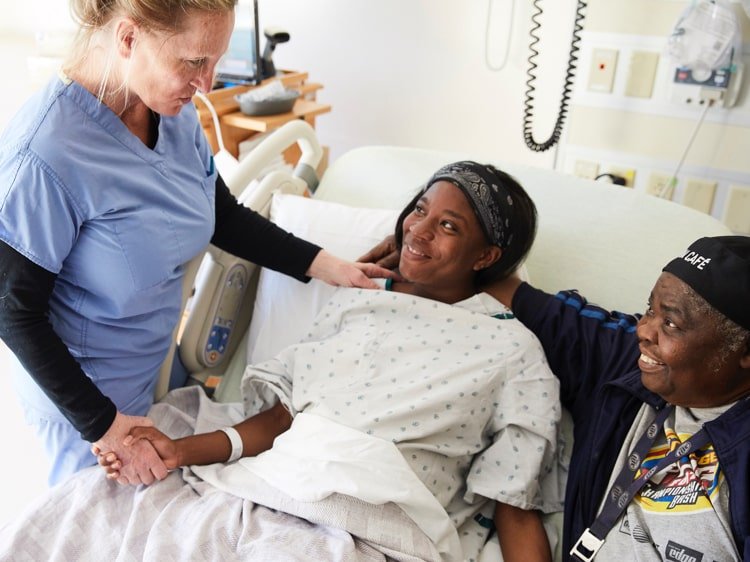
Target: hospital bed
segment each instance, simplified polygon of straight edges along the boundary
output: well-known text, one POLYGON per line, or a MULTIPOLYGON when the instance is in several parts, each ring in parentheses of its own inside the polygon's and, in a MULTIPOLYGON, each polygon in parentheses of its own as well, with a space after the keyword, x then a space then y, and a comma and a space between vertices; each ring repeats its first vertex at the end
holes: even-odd
MULTIPOLYGON (((493 163, 518 179, 538 205, 540 231, 522 272, 534 285, 549 292, 575 287, 590 300, 607 308, 631 313, 643 311, 651 289, 664 264, 684 250, 690 242, 701 236, 731 234, 725 225, 704 213, 626 188, 499 160, 493 163)), ((329 167, 319 182, 313 172, 322 153, 311 128, 300 121, 281 129, 241 165, 245 170, 232 178, 232 187, 239 192, 259 172, 261 159, 298 141, 303 154, 302 166, 290 174, 276 172, 240 195, 241 199, 290 231, 348 259, 356 259, 391 232, 398 213, 430 175, 447 162, 472 159, 472 155, 401 147, 377 146, 358 148, 343 155, 329 167)), ((216 401, 239 402, 239 382, 246 364, 268 360, 284 347, 297 342, 335 289, 317 281, 304 284, 271 271, 256 271, 252 265, 212 249, 208 272, 190 293, 194 295, 179 348, 180 360, 190 368, 193 381, 206 385, 216 401), (217 310, 237 312, 225 350, 214 364, 207 360, 216 343, 217 310), (225 293, 238 267, 248 272, 242 295, 225 293), (222 307, 222 296, 231 304, 222 307)), ((553 517, 546 522, 554 544, 561 520, 553 517)), ((498 559, 499 551, 491 546, 482 553, 485 561, 498 559)), ((572 440, 569 426, 565 428, 566 439, 572 440)))
MULTIPOLYGON (((684 207, 625 188, 603 184, 498 160, 495 164, 515 176, 533 196, 539 211, 539 234, 524 271, 534 285, 549 291, 576 287, 591 300, 607 307, 629 312, 642 311, 660 268, 698 236, 728 234, 727 228, 713 218, 684 207)), ((206 254, 189 265, 184 290, 185 320, 175 335, 175 344, 161 374, 157 397, 164 399, 150 412, 158 426, 172 435, 215 429, 189 424, 186 412, 193 406, 210 415, 213 408, 232 411, 236 421, 242 420, 239 387, 245 365, 272 357, 282 348, 299 340, 335 289, 314 280, 306 284, 254 266, 210 247, 206 254), (166 392, 175 364, 187 367, 191 383, 203 385, 212 396, 166 392), (195 401, 181 404, 180 415, 169 419, 171 426, 160 425, 179 394, 195 401)), ((392 231, 397 214, 422 183, 441 165, 473 155, 394 147, 363 147, 338 157, 318 181, 315 172, 322 152, 312 129, 302 122, 293 122, 266 139, 229 177, 228 184, 241 200, 289 230, 345 258, 355 259, 392 231), (259 178, 266 159, 294 143, 299 143, 303 157, 296 171, 276 171, 259 178)), ((181 556, 222 559, 219 550, 242 535, 256 508, 246 509, 241 498, 210 485, 186 468, 182 481, 174 474, 156 486, 138 488, 134 502, 132 488, 118 487, 103 479, 95 466, 60 485, 16 521, 20 529, 11 545, 0 542, 0 558, 5 547, 39 554, 34 558, 71 559, 70 553, 94 550, 103 558, 119 556, 120 549, 141 548, 147 539, 144 559, 149 552, 173 553, 176 560, 181 556), (114 537, 105 523, 122 510, 128 530, 124 537, 114 537)), ((544 522, 559 560, 560 515, 544 522)), ((496 562, 501 559, 497 543, 490 541, 481 551, 476 562, 496 562)), ((296 525, 283 524, 262 537, 271 541, 296 525)), ((300 545, 291 538, 285 555, 295 554, 300 545)), ((273 555, 254 559, 280 559, 273 555)), ((399 540, 405 527, 398 527, 399 540)), ((215 423, 226 425, 226 417, 215 423)))
MULTIPOLYGON (((491 162, 512 175, 528 190, 539 210, 538 236, 525 265, 525 273, 534 285, 549 292, 574 288, 604 308, 631 313, 643 311, 651 289, 663 266, 700 236, 731 234, 726 226, 704 213, 627 188, 500 160, 491 162)), ((243 202, 298 235, 317 243, 340 257, 355 259, 392 231, 397 213, 436 169, 449 162, 473 157, 469 154, 387 146, 361 147, 344 154, 329 167, 319 182, 314 171, 323 154, 312 128, 300 120, 278 129, 231 174, 230 187, 243 202), (264 161, 296 142, 303 155, 294 173, 273 172, 258 183, 256 178, 264 161)), ((286 345, 295 342, 334 289, 314 280, 306 285, 272 272, 257 271, 252 264, 211 249, 196 287, 193 276, 187 277, 186 294, 193 295, 179 347, 179 356, 195 380, 216 389, 216 400, 237 400, 238 379, 247 361, 264 360, 286 345), (229 308, 233 317, 224 348, 217 354, 216 328, 227 323, 226 313, 229 308), (237 271, 242 270, 242 295, 236 294, 237 284, 231 282, 237 271)), ((163 395, 168 385, 170 361, 166 362, 157 396, 163 395)))

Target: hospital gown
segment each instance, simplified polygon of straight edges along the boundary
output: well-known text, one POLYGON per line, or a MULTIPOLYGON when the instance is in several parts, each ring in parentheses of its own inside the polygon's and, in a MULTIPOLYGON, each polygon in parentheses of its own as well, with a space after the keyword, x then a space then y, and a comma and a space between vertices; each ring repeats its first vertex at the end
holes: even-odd
POLYGON ((321 311, 308 335, 300 344, 289 347, 272 360, 247 369, 242 385, 246 415, 262 410, 279 398, 294 416, 301 412, 318 415, 370 435, 394 443, 419 479, 447 511, 457 528, 477 513, 482 497, 524 508, 551 512, 561 509, 555 450, 560 413, 557 381, 549 369, 538 341, 504 306, 483 292, 453 306, 406 294, 341 288, 321 311))

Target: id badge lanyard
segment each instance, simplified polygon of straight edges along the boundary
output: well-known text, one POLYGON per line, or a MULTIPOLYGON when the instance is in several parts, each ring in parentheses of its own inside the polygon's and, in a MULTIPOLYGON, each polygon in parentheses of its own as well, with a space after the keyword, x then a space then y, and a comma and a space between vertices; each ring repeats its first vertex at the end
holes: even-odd
POLYGON ((703 447, 709 443, 709 436, 703 428, 673 450, 654 466, 638 478, 633 478, 648 453, 667 418, 675 410, 672 404, 662 409, 640 438, 627 459, 625 464, 608 493, 601 511, 594 522, 581 535, 570 552, 574 560, 590 562, 601 547, 607 534, 626 509, 631 500, 643 487, 652 476, 690 453, 703 447))

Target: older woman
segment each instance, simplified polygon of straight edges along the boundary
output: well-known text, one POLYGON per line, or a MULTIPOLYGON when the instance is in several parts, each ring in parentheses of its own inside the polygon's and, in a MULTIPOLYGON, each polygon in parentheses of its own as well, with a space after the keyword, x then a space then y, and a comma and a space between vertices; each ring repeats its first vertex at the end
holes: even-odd
MULTIPOLYGON (((166 475, 166 469, 147 442, 126 450, 120 443, 131 427, 148 422, 143 417, 151 405, 159 368, 164 361, 178 316, 184 265, 211 243, 238 256, 304 280, 311 275, 337 285, 375 287, 359 267, 335 258, 316 246, 295 238, 237 203, 219 176, 190 99, 196 91, 211 89, 214 69, 227 47, 233 27, 235 0, 72 0, 72 10, 81 25, 76 45, 62 72, 24 106, 0 139, 0 335, 19 360, 17 386, 28 420, 36 426, 52 459, 51 484, 94 462, 89 441, 117 452, 124 459, 123 478, 147 484, 166 475)), ((370 275, 384 275, 379 268, 363 270, 370 275)))
POLYGON ((512 309, 519 319, 540 338, 553 370, 560 380, 562 402, 574 416, 575 440, 565 501, 564 542, 572 560, 699 560, 734 560, 750 558, 750 435, 750 237, 732 236, 697 239, 683 254, 667 264, 649 296, 646 312, 642 317, 611 313, 590 304, 574 291, 548 295, 513 277, 486 289, 512 309))

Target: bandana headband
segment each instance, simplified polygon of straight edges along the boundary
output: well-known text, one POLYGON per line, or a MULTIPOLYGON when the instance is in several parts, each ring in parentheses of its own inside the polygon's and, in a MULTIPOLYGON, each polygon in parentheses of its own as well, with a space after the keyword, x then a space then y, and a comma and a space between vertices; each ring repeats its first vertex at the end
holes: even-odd
POLYGON ((448 181, 461 189, 468 198, 479 220, 482 229, 490 242, 502 248, 508 247, 512 241, 513 235, 511 220, 514 215, 513 210, 513 198, 502 185, 502 181, 491 168, 471 161, 463 161, 446 165, 433 175, 424 187, 423 192, 438 181, 448 181))

